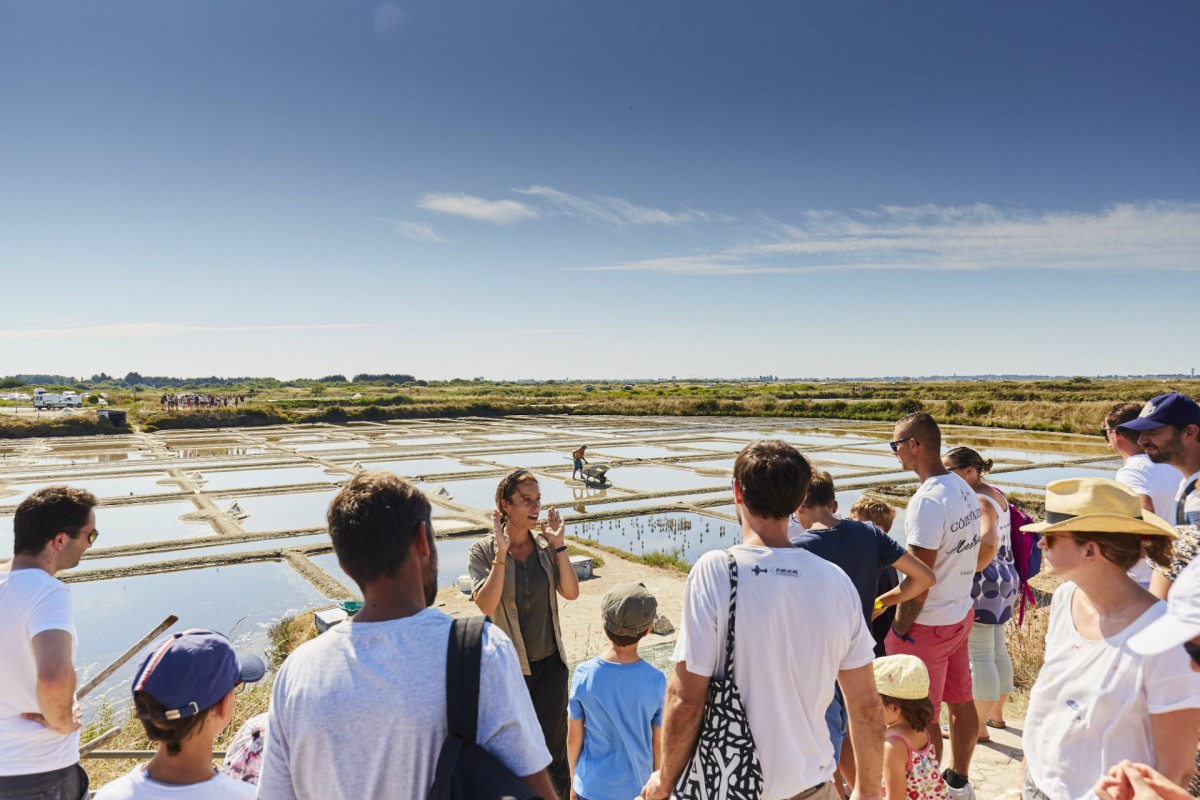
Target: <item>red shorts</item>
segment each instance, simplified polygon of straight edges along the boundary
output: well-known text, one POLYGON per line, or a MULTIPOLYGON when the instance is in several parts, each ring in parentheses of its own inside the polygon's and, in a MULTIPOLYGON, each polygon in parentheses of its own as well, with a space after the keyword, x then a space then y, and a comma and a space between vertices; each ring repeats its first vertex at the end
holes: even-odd
POLYGON ((973 701, 968 642, 974 613, 972 608, 960 623, 942 626, 931 626, 914 623, 907 635, 911 642, 900 639, 893 630, 889 632, 885 640, 885 650, 889 655, 902 654, 914 655, 921 659, 928 671, 930 680, 929 697, 936 711, 942 702, 960 703, 973 701))

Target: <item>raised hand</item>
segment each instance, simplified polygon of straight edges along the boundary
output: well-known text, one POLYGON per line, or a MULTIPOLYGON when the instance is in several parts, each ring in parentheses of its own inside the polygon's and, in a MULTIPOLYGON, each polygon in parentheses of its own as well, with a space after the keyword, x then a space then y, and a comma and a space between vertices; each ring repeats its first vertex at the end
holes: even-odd
POLYGON ((496 547, 496 557, 499 561, 504 559, 509 549, 510 539, 500 511, 494 509, 492 512, 493 534, 496 547))
POLYGON ((560 513, 555 507, 551 506, 547 512, 547 519, 539 522, 540 530, 543 536, 556 548, 562 546, 565 542, 565 526, 560 513))

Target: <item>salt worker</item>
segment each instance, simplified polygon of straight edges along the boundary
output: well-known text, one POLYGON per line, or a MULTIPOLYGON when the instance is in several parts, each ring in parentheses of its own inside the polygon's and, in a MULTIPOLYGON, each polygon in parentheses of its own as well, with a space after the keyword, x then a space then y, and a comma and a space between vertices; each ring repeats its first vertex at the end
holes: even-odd
POLYGON ((584 477, 583 466, 587 463, 584 457, 587 445, 582 445, 572 452, 573 466, 573 471, 572 476, 573 478, 578 474, 581 478, 584 477))
POLYGON ((1054 593, 1047 632, 1044 665, 1031 691, 1024 732, 1026 761, 1024 799, 1083 797, 1100 775, 1122 760, 1149 764, 1178 785, 1191 777, 1200 712, 1200 673, 1191 671, 1189 655, 1181 646, 1142 656, 1132 643, 1167 613, 1167 604, 1145 590, 1127 573, 1143 556, 1164 565, 1170 558, 1174 527, 1142 508, 1138 493, 1110 479, 1086 478, 1054 481, 1046 487, 1046 521, 1025 526, 1024 530, 1041 533, 1045 573, 1065 580, 1054 593))
POLYGON ((540 520, 541 496, 537 478, 530 470, 518 469, 507 474, 497 487, 492 515, 493 535, 476 540, 469 553, 469 570, 473 585, 472 601, 512 640, 551 759, 550 776, 558 796, 566 800, 571 790, 567 748, 568 669, 559 620, 558 595, 569 601, 579 597, 578 579, 567 554, 564 525, 558 509, 550 507, 544 520, 540 520))

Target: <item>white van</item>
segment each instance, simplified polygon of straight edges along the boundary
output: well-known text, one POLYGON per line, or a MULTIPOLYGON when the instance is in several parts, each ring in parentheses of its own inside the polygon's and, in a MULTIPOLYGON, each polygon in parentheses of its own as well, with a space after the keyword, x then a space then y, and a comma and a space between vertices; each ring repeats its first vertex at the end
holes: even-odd
POLYGON ((33 404, 36 409, 49 409, 78 408, 82 406, 82 399, 76 392, 68 390, 60 394, 48 392, 41 388, 36 388, 33 397, 33 404))

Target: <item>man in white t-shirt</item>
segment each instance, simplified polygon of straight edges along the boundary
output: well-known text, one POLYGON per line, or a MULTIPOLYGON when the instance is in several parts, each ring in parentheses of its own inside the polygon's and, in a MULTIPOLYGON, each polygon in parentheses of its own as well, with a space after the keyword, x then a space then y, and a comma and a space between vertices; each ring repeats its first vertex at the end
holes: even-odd
POLYGON ((1171 464, 1184 476, 1176 493, 1175 513, 1158 515, 1178 526, 1200 526, 1200 405, 1187 396, 1173 392, 1154 397, 1144 406, 1138 418, 1124 424, 1122 428, 1139 434, 1139 443, 1153 462, 1171 464))
POLYGON ((711 679, 724 677, 731 588, 730 553, 737 565, 733 681, 740 694, 763 781, 762 800, 833 800, 840 796, 832 781, 837 766, 824 714, 832 699, 835 679, 840 684, 848 711, 858 778, 854 798, 881 798, 882 715, 872 673, 873 643, 857 593, 845 573, 820 557, 795 547, 788 539, 789 516, 803 502, 813 473, 806 459, 790 445, 776 439, 749 444, 735 460, 733 494, 742 528, 742 544, 703 555, 689 573, 684 593, 684 607, 664 711, 662 768, 652 774, 641 795, 649 800, 667 798, 687 768, 695 750, 711 679))
MULTIPOLYGON (((978 721, 972 693, 968 639, 973 621, 972 588, 981 534, 981 503, 967 482, 945 468, 941 458, 941 435, 938 425, 928 413, 918 412, 897 421, 891 446, 904 468, 915 472, 922 482, 906 508, 905 530, 910 551, 935 572, 936 582, 926 595, 901 603, 885 645, 888 654, 911 654, 923 659, 930 676, 930 698, 936 710, 944 699, 951 710, 951 761, 943 774, 951 800, 975 797, 967 776, 978 732, 978 721)), ((937 716, 928 729, 940 759, 942 748, 937 716)))
POLYGON ((15 555, 0 571, 0 670, 0 780, 0 799, 38 797, 87 798, 88 778, 79 764, 79 711, 74 697, 76 685, 73 656, 76 640, 70 595, 66 585, 53 576, 76 565, 98 535, 95 517, 96 498, 87 491, 52 485, 34 492, 19 505, 13 519, 15 555))
MULTIPOLYGON (((385 797, 424 800, 432 786, 437 759, 448 730, 446 711, 447 648, 452 618, 430 607, 436 597, 437 555, 428 500, 411 483, 385 472, 359 473, 334 497, 328 513, 329 531, 340 566, 362 589, 365 607, 357 615, 298 648, 286 661, 275 679, 258 797, 262 800, 354 800, 385 797)), ((556 796, 546 770, 550 757, 510 640, 495 625, 484 625, 476 742, 547 799, 556 796)))
MULTIPOLYGON (((1138 418, 1142 406, 1135 403, 1118 403, 1105 416, 1102 432, 1111 447, 1123 460, 1123 465, 1114 476, 1116 481, 1127 486, 1139 495, 1142 508, 1170 522, 1174 523, 1175 497, 1183 477, 1180 471, 1168 463, 1155 463, 1147 455, 1137 440, 1140 433, 1120 427, 1138 418)), ((1144 559, 1129 573, 1142 587, 1149 587, 1152 572, 1148 560, 1144 559)))

